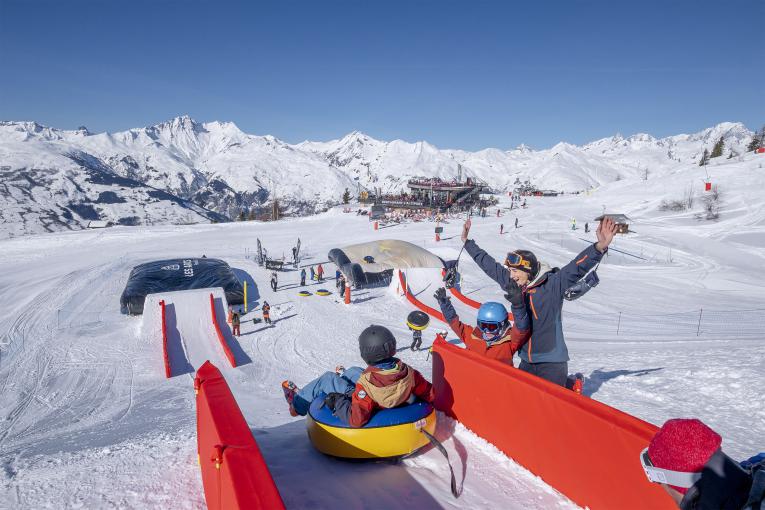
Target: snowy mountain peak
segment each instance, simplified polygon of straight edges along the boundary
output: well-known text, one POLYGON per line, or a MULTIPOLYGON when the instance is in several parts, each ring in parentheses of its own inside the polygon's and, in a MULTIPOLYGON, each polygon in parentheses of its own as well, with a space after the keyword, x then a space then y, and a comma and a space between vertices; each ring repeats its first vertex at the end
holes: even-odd
POLYGON ((527 154, 533 152, 533 149, 529 146, 523 143, 515 147, 514 151, 521 154, 527 154))

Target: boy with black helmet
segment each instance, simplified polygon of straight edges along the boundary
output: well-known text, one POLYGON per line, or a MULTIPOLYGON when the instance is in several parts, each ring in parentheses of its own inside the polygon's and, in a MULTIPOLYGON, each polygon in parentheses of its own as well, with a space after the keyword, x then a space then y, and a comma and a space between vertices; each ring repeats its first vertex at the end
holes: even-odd
POLYGON ((352 427, 361 427, 367 423, 376 410, 395 407, 407 403, 412 403, 418 398, 432 404, 435 397, 432 385, 416 370, 395 357, 396 349, 396 339, 387 328, 377 325, 372 325, 363 330, 358 339, 361 357, 367 364, 367 368, 353 367, 344 370, 341 366, 334 372, 327 372, 300 389, 291 381, 285 381, 281 384, 293 416, 306 415, 313 400, 321 394, 325 394, 324 404, 332 410, 333 414, 352 427))

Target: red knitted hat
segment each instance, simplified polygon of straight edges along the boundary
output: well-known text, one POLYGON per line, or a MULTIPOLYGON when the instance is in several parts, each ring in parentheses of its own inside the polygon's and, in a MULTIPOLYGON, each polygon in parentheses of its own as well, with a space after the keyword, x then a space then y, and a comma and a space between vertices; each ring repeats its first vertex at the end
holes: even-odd
MULTIPOLYGON (((704 466, 710 458, 721 446, 722 437, 698 419, 669 419, 653 437, 648 449, 648 456, 655 467, 682 472, 701 472, 704 466)), ((682 493, 686 493, 688 489, 671 486, 682 493)))

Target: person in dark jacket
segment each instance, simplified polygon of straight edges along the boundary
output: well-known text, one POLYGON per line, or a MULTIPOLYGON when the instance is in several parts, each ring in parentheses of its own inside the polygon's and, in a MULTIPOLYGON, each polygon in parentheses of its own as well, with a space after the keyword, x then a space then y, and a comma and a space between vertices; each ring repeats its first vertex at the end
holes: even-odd
POLYGON ((606 217, 600 224, 597 232, 598 242, 588 247, 563 268, 552 268, 544 262, 539 262, 532 252, 525 250, 518 250, 508 253, 504 265, 498 263, 472 240, 468 239, 470 220, 465 223, 461 237, 466 251, 484 272, 488 276, 498 283, 507 294, 511 286, 511 281, 521 288, 526 308, 531 319, 531 336, 518 353, 522 361, 518 368, 565 387, 568 376, 568 364, 569 358, 562 327, 562 308, 565 290, 578 281, 598 264, 617 231, 616 222, 606 217))
POLYGON ((765 454, 761 454, 739 464, 721 451, 722 437, 698 419, 670 419, 657 431, 647 448, 640 453, 640 462, 650 482, 658 483, 666 490, 681 510, 760 510, 765 496, 765 454))
POLYGON ((300 278, 300 286, 305 286, 306 277, 306 273, 305 268, 303 268, 301 269, 300 278))
POLYGON ((459 336, 468 350, 513 366, 513 356, 528 339, 530 331, 530 325, 521 290, 514 283, 510 284, 514 303, 511 308, 514 322, 510 325, 506 308, 501 303, 491 302, 486 302, 479 308, 476 326, 471 326, 461 322, 444 289, 439 287, 434 295, 445 318, 454 332, 459 336))
POLYGON ((235 336, 240 336, 240 321, 241 323, 240 315, 238 311, 234 311, 232 314, 232 334, 235 336))
POLYGON ((377 410, 396 407, 405 403, 413 403, 418 399, 431 403, 436 399, 433 387, 418 371, 394 357, 396 352, 396 339, 387 328, 375 324, 364 329, 358 338, 361 357, 367 364, 367 368, 353 367, 344 370, 341 366, 334 372, 328 372, 299 389, 292 381, 283 381, 282 386, 292 416, 306 415, 314 399, 324 394, 324 404, 332 410, 334 415, 351 427, 363 427, 377 410))

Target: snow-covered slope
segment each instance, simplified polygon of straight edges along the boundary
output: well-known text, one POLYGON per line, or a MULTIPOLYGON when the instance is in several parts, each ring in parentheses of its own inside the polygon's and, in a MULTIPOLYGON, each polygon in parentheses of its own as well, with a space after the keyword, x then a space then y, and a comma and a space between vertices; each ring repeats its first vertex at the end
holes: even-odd
MULTIPOLYGON (((356 291, 349 307, 335 296, 297 296, 298 272, 281 272, 276 293, 266 284, 270 273, 246 257, 244 247, 254 248, 253 230, 269 250, 286 253, 300 236, 306 264, 322 262, 330 248, 391 237, 415 243, 445 258, 458 257, 462 218, 448 218, 441 243, 433 241, 433 222, 406 223, 375 231, 366 218, 334 208, 325 214, 282 221, 173 226, 121 227, 99 231, 65 232, 0 240, 3 268, 0 274, 0 487, 0 508, 204 508, 196 449, 193 383, 189 374, 164 377, 160 334, 144 334, 141 318, 119 314, 119 298, 131 268, 145 261, 204 254, 226 260, 250 285, 252 307, 244 319, 238 343, 251 361, 235 369, 226 365, 216 345, 204 344, 226 377, 261 448, 288 508, 368 507, 405 508, 549 509, 573 507, 569 501, 460 425, 442 419, 436 434, 446 447, 464 492, 458 501, 450 496, 447 465, 437 449, 426 451, 397 465, 346 463, 323 456, 310 446, 303 417, 291 418, 279 384, 288 377, 301 385, 334 366, 360 364, 356 335, 371 323, 384 324, 399 338, 402 359, 431 378, 432 356, 407 349, 411 336, 404 319, 413 308, 390 288, 356 291), (273 326, 252 323, 264 299, 272 305, 273 326)), ((739 158, 714 158, 707 171, 720 192, 719 219, 703 220, 701 177, 707 172, 685 159, 667 175, 613 182, 583 194, 528 198, 528 208, 509 211, 509 197, 499 196, 502 216, 475 217, 470 235, 494 257, 514 248, 528 248, 553 266, 567 263, 596 236, 581 229, 603 210, 630 214, 633 234, 618 236, 599 270, 601 284, 582 299, 564 304, 564 329, 571 356, 569 371, 586 375, 584 394, 656 424, 675 417, 698 417, 722 434, 724 451, 739 460, 765 450, 765 412, 762 402, 765 368, 763 303, 765 299, 765 155, 749 154, 739 158), (659 211, 662 199, 682 198, 691 184, 694 205, 685 211, 659 211), (517 216, 520 227, 500 235, 500 224, 511 225, 517 216), (570 217, 577 217, 579 230, 570 230, 570 217)), ((463 291, 475 300, 502 299, 498 289, 464 253, 460 263, 463 291)), ((412 287, 420 299, 434 306, 433 287, 440 281, 436 270, 429 280, 410 273, 412 287)), ((456 301, 455 307, 465 322, 475 321, 475 311, 456 301)), ((434 321, 423 338, 426 347, 443 324, 434 321)), ((184 352, 189 364, 197 363, 203 351, 184 352)), ((191 308, 178 313, 178 320, 196 321, 191 308)), ((310 290, 332 285, 312 282, 310 290)))
POLYGON ((361 187, 397 191, 413 176, 424 175, 454 179, 460 166, 464 175, 479 178, 498 190, 511 189, 516 181, 530 180, 539 187, 571 191, 587 189, 620 180, 639 179, 647 171, 657 177, 695 161, 721 137, 726 141, 726 151, 741 154, 753 134, 741 123, 723 123, 695 134, 657 139, 642 133, 625 139, 618 135, 582 146, 560 143, 549 149, 537 151, 522 146, 514 150, 487 149, 479 151, 441 150, 426 142, 380 141, 356 131, 338 140, 291 145, 273 137, 246 134, 229 122, 198 123, 185 115, 157 125, 115 133, 92 134, 84 127, 74 131, 59 130, 30 122, 0 122, 0 204, 6 213, 0 226, 0 234, 37 232, 66 228, 81 228, 90 218, 146 224, 208 221, 217 218, 203 209, 231 218, 244 211, 262 211, 275 197, 293 214, 313 213, 339 201, 345 187, 354 193, 361 187), (173 196, 152 202, 151 188, 163 191, 173 196), (92 172, 111 176, 96 185, 92 181, 92 172), (105 191, 119 195, 119 199, 99 199, 105 191))

